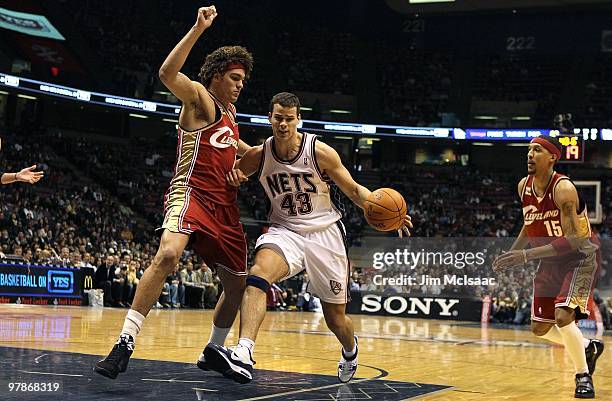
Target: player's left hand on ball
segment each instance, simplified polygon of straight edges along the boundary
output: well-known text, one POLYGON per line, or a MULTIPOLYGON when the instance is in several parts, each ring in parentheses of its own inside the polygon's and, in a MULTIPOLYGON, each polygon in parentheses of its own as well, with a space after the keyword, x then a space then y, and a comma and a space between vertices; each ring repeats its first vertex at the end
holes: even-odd
POLYGON ((501 255, 497 256, 493 263, 493 270, 496 272, 512 267, 519 266, 524 264, 524 256, 522 250, 515 250, 502 253, 501 255))
POLYGON ((239 169, 234 169, 232 170, 226 174, 226 178, 228 182, 230 185, 238 187, 240 185, 244 182, 248 181, 248 177, 239 169))
POLYGON ((411 234, 409 230, 409 228, 413 228, 413 225, 411 221, 411 217, 408 215, 406 215, 403 226, 399 229, 398 230, 398 234, 401 239, 405 236, 411 236, 411 234))

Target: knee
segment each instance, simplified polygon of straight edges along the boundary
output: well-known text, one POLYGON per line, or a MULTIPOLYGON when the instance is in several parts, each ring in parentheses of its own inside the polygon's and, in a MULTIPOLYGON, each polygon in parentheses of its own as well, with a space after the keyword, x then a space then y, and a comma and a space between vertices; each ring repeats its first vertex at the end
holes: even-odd
POLYGON ((164 273, 168 273, 175 267, 179 260, 181 253, 174 249, 164 247, 160 247, 154 259, 152 268, 161 269, 164 273))
POLYGON ((575 311, 569 308, 564 307, 560 307, 555 309, 555 319, 557 326, 562 327, 566 326, 575 320, 575 311))
MULTIPOLYGON (((227 280, 223 282, 223 290, 225 301, 231 303, 240 304, 246 288, 246 277, 238 277, 228 282, 227 280)), ((210 292, 214 291, 214 287, 207 287, 211 288, 210 292)))
POLYGON ((260 274, 258 274, 258 270, 252 270, 247 278, 245 283, 248 293, 261 292, 266 295, 271 286, 271 281, 266 277, 260 274))
POLYGON ((552 324, 551 323, 547 323, 532 321, 531 324, 531 330, 533 334, 539 337, 543 336, 549 331, 552 326, 552 324))
POLYGON ((235 286, 231 288, 224 288, 225 296, 228 301, 237 303, 238 304, 240 303, 244 295, 246 289, 245 285, 241 286, 235 286))
POLYGON ((346 324, 345 317, 343 314, 333 314, 335 315, 325 316, 325 320, 328 327, 332 332, 334 332, 338 330, 343 328, 346 324))

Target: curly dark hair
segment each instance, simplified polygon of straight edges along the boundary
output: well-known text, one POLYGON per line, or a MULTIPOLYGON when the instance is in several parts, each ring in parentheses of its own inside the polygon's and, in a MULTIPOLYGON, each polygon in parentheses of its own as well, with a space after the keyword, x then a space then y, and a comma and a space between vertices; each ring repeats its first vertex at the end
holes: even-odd
POLYGON ((252 71, 253 65, 253 57, 247 50, 247 49, 241 46, 225 46, 215 50, 207 56, 202 66, 198 75, 200 82, 206 87, 208 88, 215 74, 224 74, 228 65, 232 63, 241 63, 245 68, 245 78, 248 79, 252 71))

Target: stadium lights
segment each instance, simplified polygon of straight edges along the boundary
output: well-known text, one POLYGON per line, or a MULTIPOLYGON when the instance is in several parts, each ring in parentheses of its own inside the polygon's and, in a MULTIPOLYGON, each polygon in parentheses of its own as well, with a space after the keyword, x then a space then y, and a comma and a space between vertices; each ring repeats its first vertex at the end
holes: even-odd
POLYGON ((473 145, 478 146, 493 146, 493 144, 492 143, 484 142, 473 142, 473 145))
POLYGON ((409 3, 412 4, 418 4, 437 3, 442 3, 455 2, 455 0, 409 0, 409 3))
POLYGON ((527 116, 516 116, 511 118, 511 119, 517 121, 527 121, 531 120, 531 117, 527 116))
MULTIPOLYGON (((373 124, 364 124, 357 122, 344 122, 302 119, 297 127, 312 132, 329 135, 339 134, 350 135, 367 135, 419 138, 431 138, 479 141, 499 140, 504 141, 528 141, 537 136, 558 134, 556 130, 530 128, 516 129, 488 128, 430 127, 415 127, 395 125, 373 124)), ((107 94, 14 76, 0 72, 0 95, 8 96, 21 93, 21 97, 31 99, 36 95, 50 96, 69 100, 75 102, 123 109, 130 112, 139 113, 146 112, 150 116, 154 114, 172 121, 166 121, 175 123, 180 113, 181 106, 176 104, 156 102, 107 94)), ((601 139, 612 140, 612 130, 608 127, 605 132, 595 128, 576 128, 575 133, 586 140, 593 141, 600 139, 599 132, 602 132, 601 139)), ((269 126, 268 115, 237 113, 238 123, 253 126, 269 126)), ((498 120, 495 116, 480 115, 473 118, 478 119, 498 120)), ((347 110, 341 112, 353 113, 347 110)))
POLYGON ((131 113, 129 113, 129 116, 132 117, 144 119, 147 119, 148 117, 149 116, 137 114, 131 113))
POLYGON ((37 97, 23 94, 18 94, 18 97, 26 99, 35 100, 37 99, 37 97))
POLYGON ((330 113, 339 114, 351 114, 352 112, 348 110, 336 109, 330 109, 329 111, 330 113))
POLYGON ((312 111, 312 108, 310 107, 301 106, 300 109, 303 110, 308 111, 312 111))
POLYGON ((498 117, 496 116, 478 115, 473 117, 474 119, 483 120, 497 120, 498 117))
POLYGON ((163 118, 162 121, 173 123, 178 123, 178 120, 173 119, 163 118))

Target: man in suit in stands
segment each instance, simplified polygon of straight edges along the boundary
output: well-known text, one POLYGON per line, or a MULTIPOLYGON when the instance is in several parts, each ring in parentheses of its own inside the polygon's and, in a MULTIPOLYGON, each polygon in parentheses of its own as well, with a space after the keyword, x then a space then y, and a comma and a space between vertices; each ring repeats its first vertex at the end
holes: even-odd
POLYGON ((114 305, 114 300, 112 290, 113 286, 117 286, 119 278, 116 277, 115 272, 116 266, 114 262, 114 258, 112 255, 108 255, 104 264, 100 265, 96 271, 94 277, 94 287, 104 290, 104 306, 110 306, 114 305))

